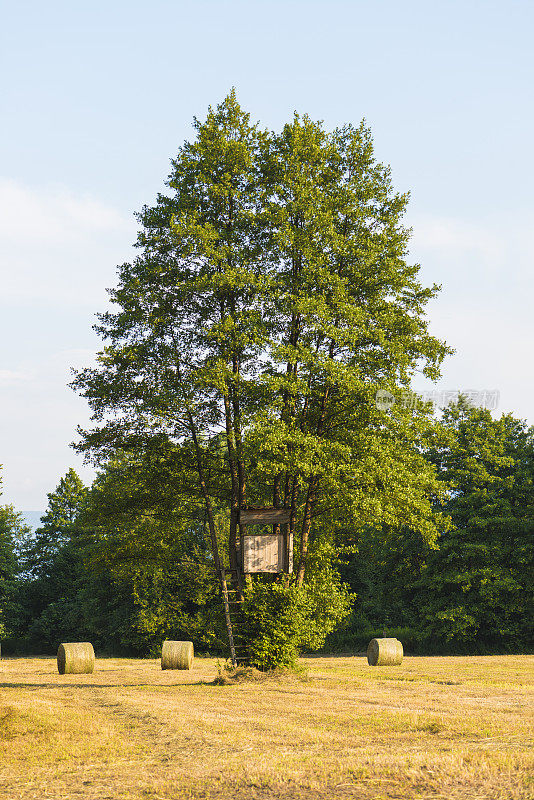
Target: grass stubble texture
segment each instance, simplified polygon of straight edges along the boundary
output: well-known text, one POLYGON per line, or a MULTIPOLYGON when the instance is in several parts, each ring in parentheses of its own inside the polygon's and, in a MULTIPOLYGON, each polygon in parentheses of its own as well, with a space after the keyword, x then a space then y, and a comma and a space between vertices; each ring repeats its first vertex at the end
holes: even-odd
POLYGON ((162 671, 158 660, 97 659, 95 674, 58 676, 53 658, 7 659, 0 662, 0 797, 12 800, 90 798, 96 800, 180 800, 187 798, 253 800, 276 798, 398 800, 531 800, 534 796, 534 656, 498 656, 490 657, 406 657, 401 666, 372 668, 363 657, 329 657, 301 659, 309 677, 280 674, 268 679, 215 683, 216 660, 197 658, 190 672, 162 671))

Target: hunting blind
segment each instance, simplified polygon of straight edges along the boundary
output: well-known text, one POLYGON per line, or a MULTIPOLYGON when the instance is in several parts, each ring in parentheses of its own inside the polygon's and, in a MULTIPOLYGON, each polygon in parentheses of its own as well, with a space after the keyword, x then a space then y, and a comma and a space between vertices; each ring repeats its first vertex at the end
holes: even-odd
POLYGON ((293 538, 289 531, 290 511, 286 509, 268 508, 248 508, 240 510, 239 519, 240 538, 239 543, 241 569, 244 574, 261 573, 273 573, 292 572, 293 560, 293 538), (250 527, 260 527, 261 530, 250 531, 250 527), (272 527, 272 531, 267 531, 266 527, 272 527))
POLYGON ((232 663, 235 667, 239 661, 247 661, 247 647, 243 635, 234 632, 232 617, 235 613, 239 620, 242 613, 243 594, 242 589, 243 576, 255 573, 288 574, 293 571, 293 535, 290 531, 290 510, 271 507, 265 508, 248 507, 240 510, 238 518, 239 531, 238 550, 238 570, 220 568, 220 580, 232 663))

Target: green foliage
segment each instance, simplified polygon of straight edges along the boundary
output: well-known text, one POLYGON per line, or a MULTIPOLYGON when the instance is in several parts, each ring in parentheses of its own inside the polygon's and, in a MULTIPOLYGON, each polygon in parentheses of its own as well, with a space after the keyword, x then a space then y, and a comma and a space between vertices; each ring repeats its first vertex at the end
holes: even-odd
MULTIPOLYGON (((453 520, 434 543, 419 529, 364 526, 317 518, 310 540, 306 580, 300 588, 295 580, 255 576, 245 591, 245 629, 253 663, 262 669, 293 664, 301 649, 362 650, 374 636, 396 636, 409 652, 487 652, 532 649, 534 549, 533 545, 534 453, 532 431, 508 415, 494 421, 488 413, 462 404, 444 413, 444 433, 424 455, 450 491, 434 498, 438 511, 453 520)), ((102 651, 158 655, 163 638, 192 639, 199 650, 226 653, 223 616, 205 522, 205 509, 195 489, 195 476, 188 447, 162 444, 137 455, 120 453, 102 469, 88 492, 71 473, 50 496, 51 500, 42 529, 32 538, 12 507, 0 507, 0 605, 4 635, 18 638, 19 646, 54 653, 60 640, 88 638, 102 651), (58 498, 78 496, 78 509, 66 521, 58 498)), ((215 520, 221 549, 228 545, 228 512, 223 506, 216 509, 215 520)))
MULTIPOLYGON (((429 556, 437 546, 435 542, 429 543, 416 531, 386 527, 379 529, 368 527, 362 528, 345 528, 335 540, 341 553, 340 575, 358 599, 350 616, 328 640, 328 646, 336 650, 365 649, 370 639, 383 635, 383 631, 402 630, 405 646, 420 647, 421 637, 411 603, 412 585, 420 576, 429 556)), ((396 636, 395 632, 387 635, 396 636)))
POLYGON ((496 420, 461 401, 436 422, 429 407, 379 409, 374 399, 378 388, 400 393, 418 370, 435 380, 448 347, 429 333, 425 308, 440 287, 423 287, 417 265, 408 264, 409 231, 402 223, 409 197, 394 190, 389 169, 375 160, 371 133, 364 123, 327 132, 322 124, 297 114, 278 133, 262 131, 241 108, 233 91, 202 122, 195 120, 195 140, 183 144, 172 164, 167 193, 141 211, 136 260, 120 266, 118 286, 111 292, 112 310, 100 316, 98 331, 105 342, 96 367, 80 371, 73 385, 92 404, 94 429, 83 432, 77 448, 93 458, 101 470, 89 492, 71 470, 52 494, 40 528, 24 548, 26 630, 30 641, 51 646, 59 634, 83 630, 92 640, 138 653, 157 652, 163 638, 194 638, 197 645, 214 650, 222 646, 222 621, 215 568, 237 566, 237 525, 240 508, 253 504, 288 508, 295 545, 295 573, 279 581, 255 575, 246 588, 245 612, 254 663, 264 668, 293 663, 300 648, 316 649, 343 619, 338 641, 360 641, 363 632, 403 629, 420 648, 511 647, 532 637, 532 539, 534 458, 532 432, 508 415, 496 420), (349 597, 345 582, 358 598, 351 615, 349 597))
MULTIPOLYGON (((239 509, 247 504, 267 503, 292 509, 290 525, 297 549, 296 586, 319 586, 307 573, 330 570, 331 554, 324 549, 320 569, 316 544, 326 530, 354 518, 369 524, 412 527, 431 543, 441 523, 431 504, 439 489, 434 470, 420 453, 437 435, 428 409, 381 411, 374 402, 377 389, 407 387, 416 369, 435 379, 447 347, 429 334, 424 308, 439 287, 424 288, 418 280, 418 267, 406 263, 409 230, 401 222, 409 199, 393 190, 389 169, 375 161, 371 133, 364 123, 329 132, 306 116, 296 115, 278 134, 262 131, 240 107, 234 91, 201 122, 195 120, 196 139, 181 146, 168 179, 169 192, 139 214, 138 258, 120 267, 118 287, 110 293, 115 310, 101 316, 98 330, 107 345, 98 358, 98 366, 79 373, 73 385, 91 404, 96 428, 83 433, 79 448, 98 461, 111 461, 118 450, 139 455, 157 446, 180 448, 184 469, 196 477, 190 484, 191 500, 203 504, 215 564, 237 565, 236 530, 239 509), (223 553, 219 554, 215 516, 224 507, 230 510, 229 529, 223 553)), ((167 611, 138 591, 141 628, 159 638, 167 611)))
POLYGON ((23 523, 21 514, 15 511, 13 505, 2 505, 0 509, 0 640, 14 636, 18 631, 18 625, 20 617, 19 594, 19 582, 18 575, 20 566, 19 552, 21 543, 29 532, 29 528, 23 523))
POLYGON ((188 493, 190 478, 183 452, 177 447, 166 447, 138 456, 120 454, 101 470, 89 493, 80 522, 84 526, 85 560, 95 576, 106 577, 114 594, 121 598, 123 621, 109 638, 127 651, 142 654, 159 652, 164 639, 194 639, 196 646, 212 649, 221 646, 217 583, 205 530, 203 509, 198 499, 188 493))
POLYGON ((440 476, 450 484, 453 491, 443 510, 452 518, 454 528, 440 537, 438 550, 429 557, 419 580, 414 584, 415 600, 420 612, 427 646, 433 649, 453 648, 485 651, 496 647, 507 649, 534 643, 534 431, 507 413, 494 421, 489 411, 472 407, 463 399, 444 412, 443 424, 452 435, 452 444, 449 448, 432 451, 430 457, 438 467, 440 476))
POLYGON ((342 578, 359 597, 352 615, 328 641, 329 647, 362 647, 376 632, 404 627, 405 645, 424 652, 484 652, 530 649, 534 646, 534 508, 534 432, 509 414, 493 420, 489 411, 471 407, 462 399, 443 413, 443 435, 440 442, 426 451, 426 458, 437 468, 439 478, 448 489, 436 507, 451 524, 444 526, 434 546, 424 541, 418 532, 404 528, 357 528, 346 530, 340 541, 351 544, 340 570, 342 578))
POLYGON ((350 607, 350 601, 346 589, 338 583, 322 576, 300 587, 293 582, 289 585, 280 582, 268 583, 257 581, 248 587, 245 594, 244 615, 244 630, 251 664, 263 670, 281 666, 294 667, 301 649, 317 650, 324 644, 326 637, 347 613, 350 607))
MULTIPOLYGON (((19 625, 20 609, 18 601, 19 595, 19 586, 18 575, 20 568, 20 552, 21 544, 28 535, 30 529, 23 523, 21 514, 15 511, 13 505, 1 505, 0 510, 0 641, 17 633, 19 625)), ((2 480, 0 476, 0 497, 1 493, 2 480)))
POLYGON ((66 640, 78 640, 87 629, 79 594, 84 581, 83 554, 78 519, 87 491, 79 477, 73 469, 69 469, 54 491, 48 494, 48 507, 41 519, 41 525, 32 536, 27 536, 21 549, 21 565, 24 579, 21 585, 21 612, 20 623, 23 633, 23 646, 38 652, 55 652, 59 643, 66 640))

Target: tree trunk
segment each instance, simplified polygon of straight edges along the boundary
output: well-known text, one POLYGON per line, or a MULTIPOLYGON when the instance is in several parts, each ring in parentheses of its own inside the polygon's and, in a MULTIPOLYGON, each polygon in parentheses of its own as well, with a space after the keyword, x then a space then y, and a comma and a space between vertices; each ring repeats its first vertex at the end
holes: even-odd
POLYGON ((304 511, 301 536, 300 549, 300 555, 297 573, 297 586, 302 586, 304 580, 308 548, 309 536, 311 528, 312 512, 316 500, 317 478, 313 477, 308 480, 308 489, 304 511))
POLYGON ((204 469, 202 463, 201 449, 199 443, 195 424, 191 412, 187 411, 191 434, 194 443, 197 466, 197 471, 201 492, 204 499, 207 517, 214 563, 216 569, 220 578, 222 574, 221 571, 222 565, 220 559, 219 551, 214 519, 213 509, 206 483, 204 469))
POLYGON ((231 478, 231 497, 230 520, 229 543, 229 556, 230 568, 238 575, 239 569, 237 554, 237 527, 239 511, 239 480, 238 471, 236 463, 235 440, 231 414, 229 397, 225 395, 224 399, 226 432, 228 452, 229 466, 231 478))
MULTIPOLYGON (((309 537, 311 529, 312 514, 317 498, 317 492, 319 481, 316 476, 311 476, 308 481, 308 491, 305 506, 302 526, 299 563, 297 571, 297 585, 301 586, 304 581, 307 557, 309 537)), ((328 386, 324 392, 321 403, 321 407, 317 424, 316 436, 321 437, 323 429, 326 413, 326 406, 330 392, 328 386)), ((330 348, 330 357, 332 357, 333 347, 333 342, 330 348)))

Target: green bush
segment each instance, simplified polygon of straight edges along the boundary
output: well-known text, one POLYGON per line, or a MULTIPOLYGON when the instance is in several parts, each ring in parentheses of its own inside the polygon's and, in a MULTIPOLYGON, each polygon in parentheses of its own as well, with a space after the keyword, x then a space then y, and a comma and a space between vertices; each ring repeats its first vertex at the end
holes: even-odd
POLYGON ((251 664, 263 670, 279 667, 294 667, 301 649, 317 650, 323 645, 327 636, 350 611, 350 598, 344 586, 330 580, 330 574, 317 577, 307 584, 299 588, 294 584, 255 582, 246 589, 244 608, 244 630, 251 664))

